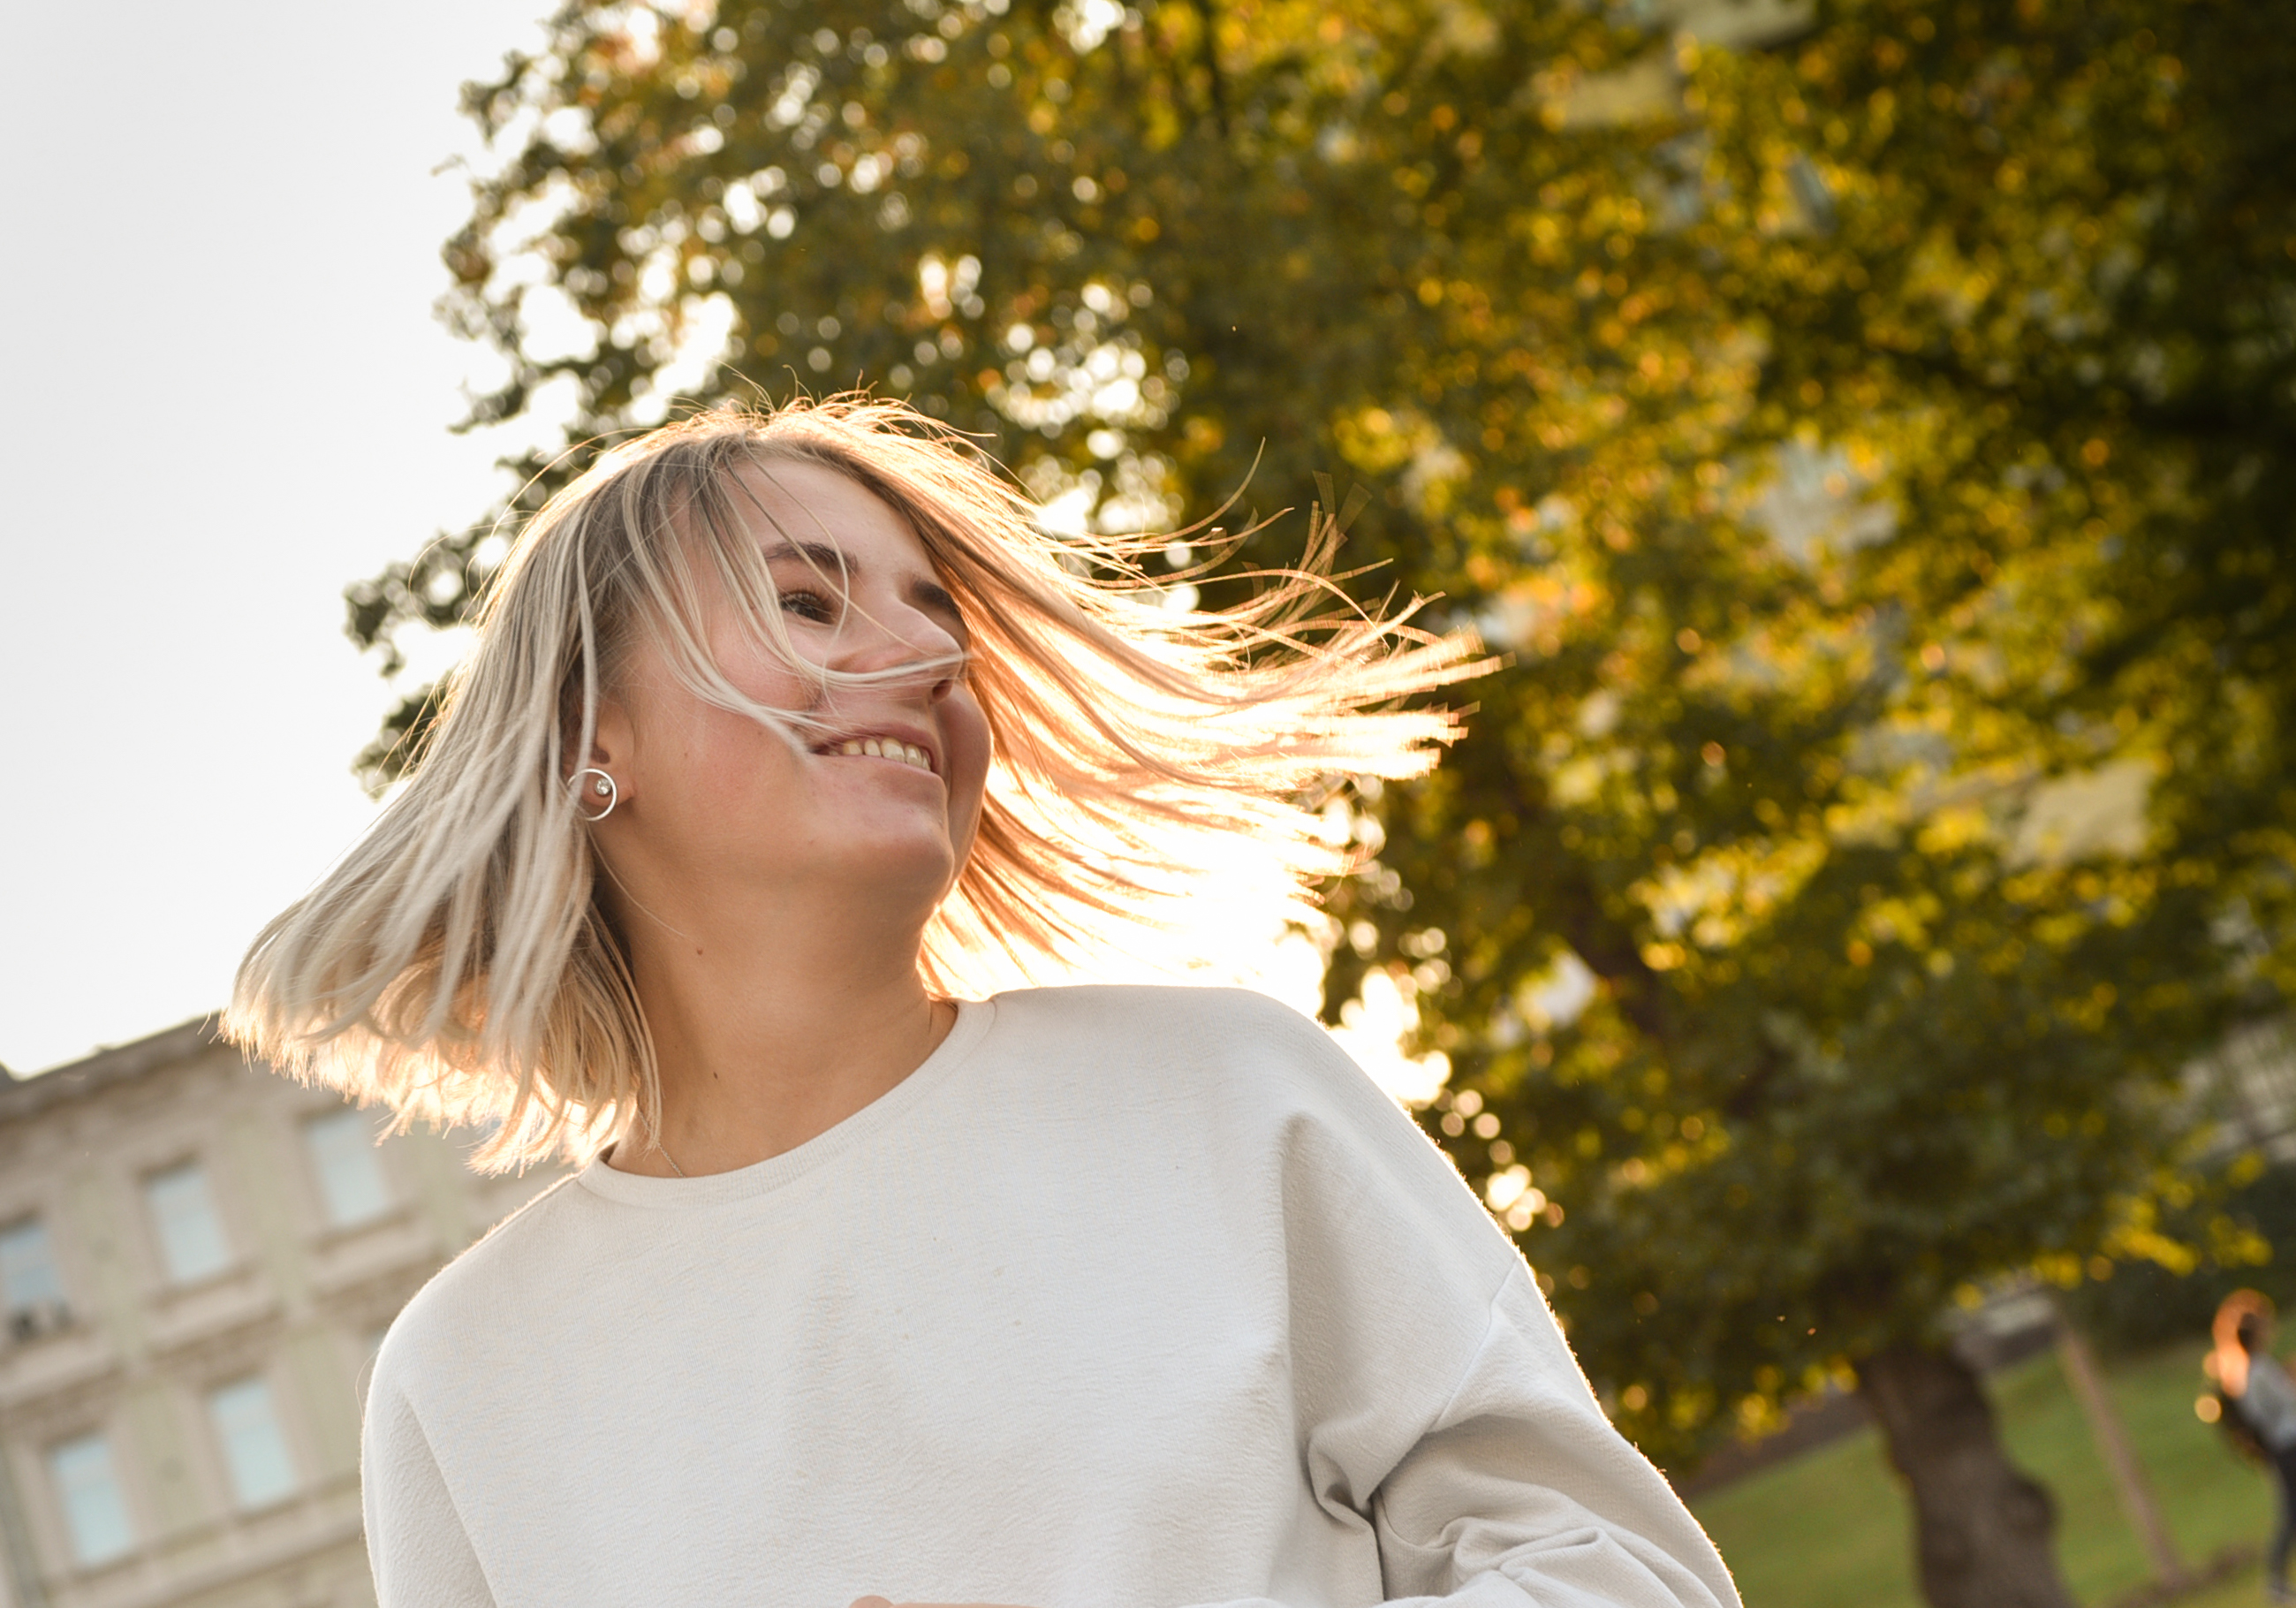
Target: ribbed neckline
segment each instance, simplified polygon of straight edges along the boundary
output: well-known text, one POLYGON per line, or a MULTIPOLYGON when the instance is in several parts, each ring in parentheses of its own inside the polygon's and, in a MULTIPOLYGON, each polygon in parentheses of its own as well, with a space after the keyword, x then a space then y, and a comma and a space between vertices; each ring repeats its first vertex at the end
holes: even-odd
POLYGON ((594 1194, 619 1203, 654 1209, 679 1209, 716 1205, 770 1193, 875 1137, 948 1079, 971 1054, 993 1024, 996 1008, 993 1001, 957 1001, 958 1018, 947 1037, 914 1071, 885 1094, 831 1128, 791 1150, 742 1169, 692 1178, 659 1177, 612 1169, 603 1159, 594 1160, 576 1175, 576 1182, 594 1194))

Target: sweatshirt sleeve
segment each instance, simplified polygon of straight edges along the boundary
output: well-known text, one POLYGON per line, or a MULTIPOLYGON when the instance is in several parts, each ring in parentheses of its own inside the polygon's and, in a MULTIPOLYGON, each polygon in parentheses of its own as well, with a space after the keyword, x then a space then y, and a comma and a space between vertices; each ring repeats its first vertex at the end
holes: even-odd
POLYGON ((1373 1510, 1387 1591, 1395 1602, 1485 1608, 1735 1608, 1738 1599, 1718 1553, 1666 1481, 1604 1419, 1526 1269, 1517 1269, 1493 1301, 1490 1327, 1452 1399, 1374 1493, 1373 1510))
POLYGON ((362 1496, 367 1546, 379 1608, 495 1608, 495 1600, 419 1419, 405 1396, 379 1379, 369 1401, 363 1437, 362 1496))
POLYGON ((1308 1027, 1289 1046, 1305 1076, 1277 1140, 1292 1293, 1292 1360, 1303 1470, 1326 1521, 1375 1539, 1384 1600, 1414 1608, 1736 1608, 1739 1600, 1719 1555, 1666 1480, 1607 1420, 1522 1259, 1439 1151, 1321 1031, 1308 1027))

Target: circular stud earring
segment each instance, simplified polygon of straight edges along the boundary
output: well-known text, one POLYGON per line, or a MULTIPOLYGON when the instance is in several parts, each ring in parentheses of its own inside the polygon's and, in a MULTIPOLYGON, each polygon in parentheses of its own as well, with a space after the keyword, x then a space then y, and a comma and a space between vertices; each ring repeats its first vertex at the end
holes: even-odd
POLYGON ((594 824, 608 817, 619 805, 619 787, 608 772, 594 767, 586 767, 574 773, 568 780, 568 787, 574 799, 576 810, 586 821, 594 824), (586 791, 581 785, 583 776, 594 776, 597 778, 586 792, 606 800, 604 808, 594 814, 585 813, 581 808, 581 800, 586 791))

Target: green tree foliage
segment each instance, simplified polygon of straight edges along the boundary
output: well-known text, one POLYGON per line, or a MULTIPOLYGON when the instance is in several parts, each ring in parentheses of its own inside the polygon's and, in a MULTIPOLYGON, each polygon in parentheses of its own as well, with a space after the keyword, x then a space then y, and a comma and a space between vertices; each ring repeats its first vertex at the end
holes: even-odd
MULTIPOLYGON (((1526 1245, 1626 1430, 1669 1460, 1771 1418, 1787 1395, 1937 1340, 1936 1315, 1990 1275, 2237 1257, 2255 1248, 2195 1198, 2184 1068, 2236 1012, 2276 1009, 2292 972, 2292 507, 2296 494, 2296 38, 2273 10, 2226 0, 1841 0, 1729 50, 1580 6, 1442 0, 724 0, 681 11, 577 4, 471 104, 503 157, 450 250, 456 317, 510 363, 480 420, 563 406, 578 439, 745 387, 879 385, 983 435, 1041 493, 1111 526, 1169 523, 1248 488, 1241 513, 1307 504, 1323 473, 1366 493, 1350 549, 1514 654, 1443 771, 1376 801, 1378 858, 1336 892, 1335 1005, 1375 965, 1404 977, 1457 1075, 1430 1122, 1526 1245)), ((355 636, 459 618, 490 556, 472 535, 352 590, 355 636)), ((1718 5, 1725 33, 1776 11, 1718 5)), ((1279 524, 1239 558, 1281 560, 1279 524)))
POLYGON ((1537 689, 1489 706, 1520 723, 1390 813, 1387 861, 1420 896, 1412 914, 1459 937, 1431 1002, 1515 1162, 1570 1215, 1533 1248, 1588 1296, 1574 1332, 1620 1387, 1623 1422, 1665 1447, 1726 1408, 1752 1425, 1824 1370, 1915 1339, 1954 1293, 1990 1271, 2034 1265, 2066 1280, 2129 1257, 2171 1262, 2242 1247, 2160 1235, 2158 1212, 2191 1187, 2174 1172, 2177 1071, 2239 997, 2267 1005, 2288 976, 2291 380, 2296 366, 2296 129, 2267 86, 2292 59, 2285 35, 2234 6, 1847 6, 1776 52, 1679 53, 1700 191, 1626 288, 1665 308, 1614 336, 1652 384, 1737 357, 1747 367, 1710 437, 1685 397, 1657 426, 1585 431, 1536 534, 1554 557, 1497 589, 1527 623, 1537 689), (1600 988, 1567 1031, 1543 1033, 1523 956, 1569 945, 1600 988), (1745 483, 1764 460, 1817 475, 1863 505, 1812 521, 1777 475, 1745 483), (2052 828, 2118 785, 2150 794, 2143 825, 2085 833, 2052 828))

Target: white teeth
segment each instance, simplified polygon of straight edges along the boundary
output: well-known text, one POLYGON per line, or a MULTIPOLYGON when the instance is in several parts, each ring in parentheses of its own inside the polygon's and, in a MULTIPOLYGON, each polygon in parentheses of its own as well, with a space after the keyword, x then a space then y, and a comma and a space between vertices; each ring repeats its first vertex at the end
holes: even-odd
POLYGON ((920 746, 895 740, 873 738, 848 739, 837 746, 835 752, 846 757, 874 757, 892 759, 931 772, 932 767, 930 755, 920 746))

